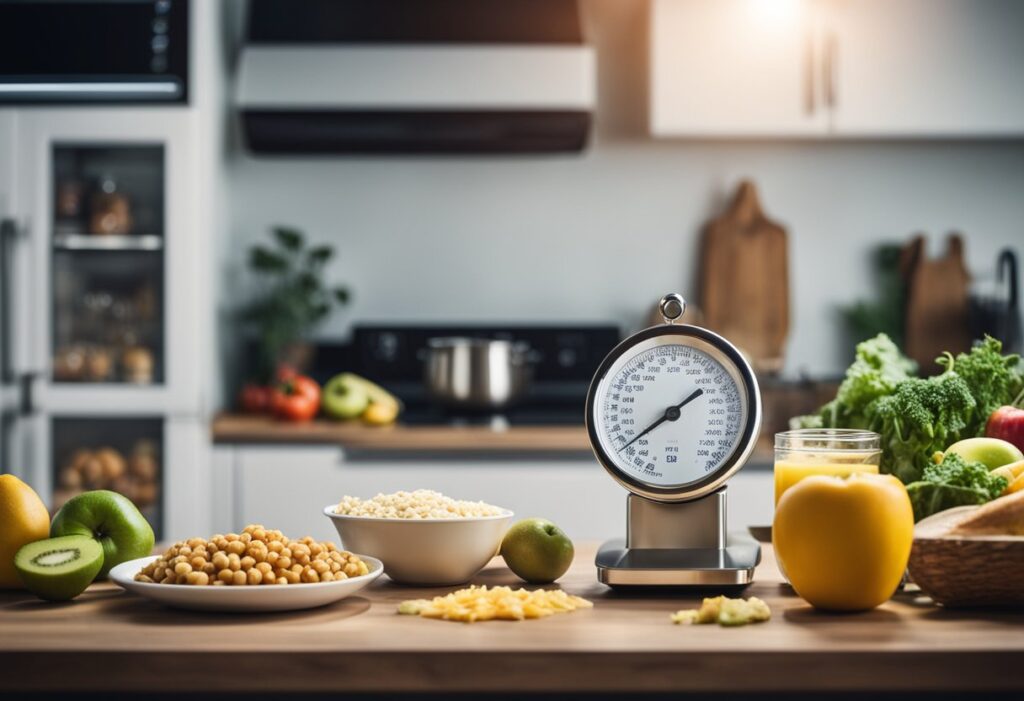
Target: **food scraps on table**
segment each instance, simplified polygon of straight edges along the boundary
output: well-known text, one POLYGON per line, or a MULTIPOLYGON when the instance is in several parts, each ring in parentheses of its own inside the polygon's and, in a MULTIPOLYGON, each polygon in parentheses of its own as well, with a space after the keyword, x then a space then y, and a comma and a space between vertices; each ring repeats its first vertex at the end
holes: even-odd
POLYGON ((516 589, 506 586, 471 586, 443 596, 426 599, 407 600, 400 603, 397 610, 399 614, 470 623, 478 621, 535 619, 561 613, 568 613, 581 609, 592 608, 593 604, 587 600, 560 590, 536 590, 516 589))
POLYGON ((697 624, 711 624, 716 623, 722 626, 729 627, 741 626, 747 624, 769 621, 771 614, 769 606, 762 600, 756 597, 751 597, 747 599, 738 598, 734 599, 723 596, 718 596, 704 599, 700 608, 680 610, 670 615, 671 623, 684 625, 697 624))

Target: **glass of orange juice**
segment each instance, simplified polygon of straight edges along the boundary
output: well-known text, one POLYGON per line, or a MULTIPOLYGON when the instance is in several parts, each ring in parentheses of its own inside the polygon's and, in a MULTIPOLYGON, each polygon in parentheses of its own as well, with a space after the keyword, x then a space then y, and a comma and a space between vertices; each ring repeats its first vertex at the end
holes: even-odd
POLYGON ((776 506, 785 491, 804 478, 813 475, 828 475, 844 477, 859 472, 879 473, 881 452, 881 438, 879 434, 869 431, 853 429, 800 429, 775 434, 774 484, 776 506))

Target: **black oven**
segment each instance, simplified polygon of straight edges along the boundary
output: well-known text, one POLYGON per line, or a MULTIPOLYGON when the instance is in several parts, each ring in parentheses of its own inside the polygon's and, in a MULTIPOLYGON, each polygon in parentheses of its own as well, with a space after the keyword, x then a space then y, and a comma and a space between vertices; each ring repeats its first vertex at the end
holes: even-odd
POLYGON ((188 101, 188 0, 0 0, 0 104, 165 103, 184 103, 188 101))

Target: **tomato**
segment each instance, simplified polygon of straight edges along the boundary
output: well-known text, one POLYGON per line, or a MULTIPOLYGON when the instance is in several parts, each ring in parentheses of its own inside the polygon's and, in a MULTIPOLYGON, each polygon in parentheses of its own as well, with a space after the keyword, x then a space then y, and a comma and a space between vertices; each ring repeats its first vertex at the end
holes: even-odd
POLYGON ((914 521, 911 503, 903 484, 892 475, 857 473, 845 479, 819 475, 804 478, 784 493, 778 503, 773 526, 773 541, 779 562, 798 595, 817 608, 850 611, 871 609, 885 602, 895 591, 904 573, 912 546, 914 521))
POLYGON ((274 388, 271 395, 271 407, 275 416, 284 420, 300 422, 310 420, 316 415, 320 405, 320 387, 313 379, 300 375, 294 375, 278 383, 274 388))
POLYGON ((238 403, 243 412, 248 413, 267 413, 270 411, 271 393, 271 388, 253 383, 246 383, 239 392, 238 399, 238 403))

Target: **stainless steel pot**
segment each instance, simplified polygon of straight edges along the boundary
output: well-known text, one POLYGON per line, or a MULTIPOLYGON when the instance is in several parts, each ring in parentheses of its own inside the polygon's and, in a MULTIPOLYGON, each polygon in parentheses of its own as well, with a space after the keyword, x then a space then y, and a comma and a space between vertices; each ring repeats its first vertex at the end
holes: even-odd
POLYGON ((431 338, 425 351, 425 384, 432 397, 449 408, 488 410, 500 409, 512 404, 526 392, 532 380, 532 353, 527 343, 513 341, 457 337, 431 338))

